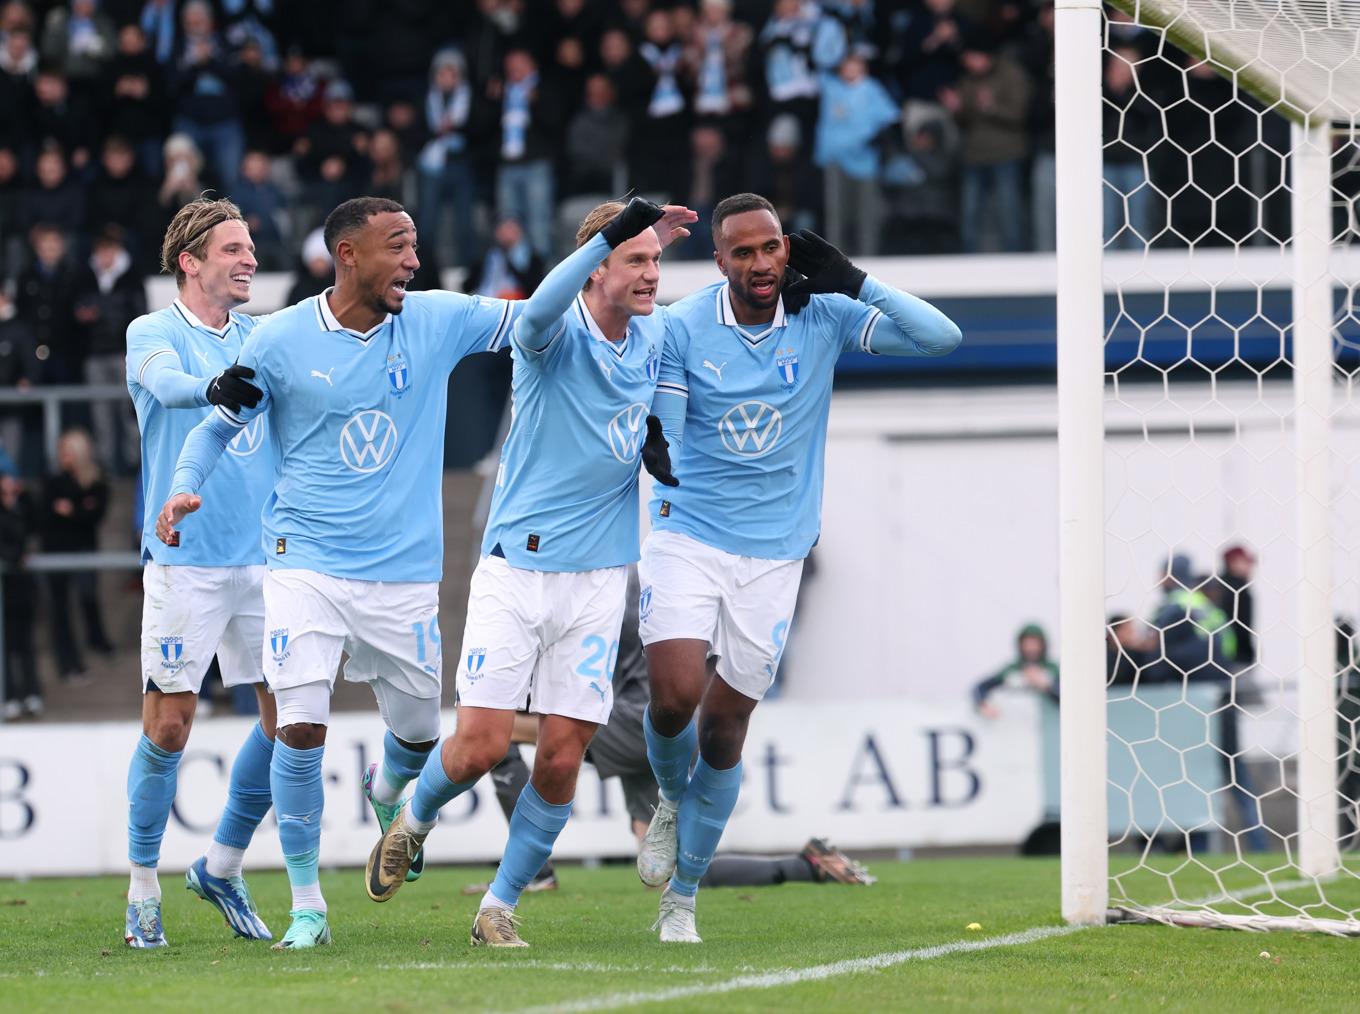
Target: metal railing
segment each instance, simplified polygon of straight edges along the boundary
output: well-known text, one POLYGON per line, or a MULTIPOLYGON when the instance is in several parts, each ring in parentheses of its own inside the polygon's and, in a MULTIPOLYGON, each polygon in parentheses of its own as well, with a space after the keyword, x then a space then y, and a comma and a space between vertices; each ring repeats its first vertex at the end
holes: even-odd
POLYGON ((0 406, 41 406, 44 458, 49 466, 56 461, 57 447, 62 432, 61 407, 63 402, 86 403, 98 401, 125 401, 131 399, 127 387, 109 384, 104 385, 65 384, 67 385, 33 386, 24 389, 0 388, 0 406))

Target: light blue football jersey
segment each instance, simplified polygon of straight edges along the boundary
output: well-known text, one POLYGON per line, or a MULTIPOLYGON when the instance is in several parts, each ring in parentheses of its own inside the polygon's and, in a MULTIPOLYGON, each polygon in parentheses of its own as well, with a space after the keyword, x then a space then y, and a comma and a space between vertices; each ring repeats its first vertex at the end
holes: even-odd
POLYGON ((511 566, 534 571, 573 572, 625 565, 639 558, 638 467, 648 416, 656 386, 666 326, 664 310, 631 318, 622 342, 610 343, 592 318, 583 297, 579 293, 553 330, 552 341, 539 353, 513 342, 513 411, 511 428, 503 448, 482 548, 484 556, 498 546, 511 566))
POLYGON ((279 466, 277 480, 263 509, 263 543, 269 565, 372 581, 437 582, 442 576, 442 480, 448 377, 463 356, 501 348, 517 313, 517 303, 441 291, 407 293, 403 309, 363 335, 342 327, 326 302, 329 291, 272 315, 246 342, 239 361, 253 369, 264 396, 257 408, 242 412, 239 422, 266 415, 279 466))
POLYGON ((260 511, 274 480, 274 455, 267 436, 267 421, 260 417, 241 430, 228 446, 221 463, 205 485, 203 509, 183 520, 179 547, 168 547, 155 537, 155 524, 159 508, 169 496, 175 465, 188 433, 211 411, 212 406, 167 408, 143 384, 149 365, 166 356, 176 370, 205 379, 216 376, 236 361, 246 338, 256 326, 255 319, 245 314, 231 312, 227 326, 219 331, 206 326, 177 299, 170 307, 139 317, 127 329, 126 381, 133 400, 140 429, 142 484, 145 507, 141 541, 142 559, 165 565, 219 567, 263 564, 260 542, 260 511))
POLYGON ((673 395, 685 396, 682 447, 671 455, 678 488, 655 487, 648 511, 654 529, 681 532, 706 544, 737 555, 780 560, 803 559, 819 537, 825 441, 835 363, 849 349, 900 355, 940 355, 952 350, 959 341, 958 328, 933 306, 870 279, 863 290, 892 313, 890 318, 876 306, 840 294, 818 294, 798 313, 786 315, 781 301, 770 324, 740 326, 735 318, 726 282, 713 284, 670 306, 670 339, 665 346, 657 400, 659 416, 669 416, 660 403, 673 395))

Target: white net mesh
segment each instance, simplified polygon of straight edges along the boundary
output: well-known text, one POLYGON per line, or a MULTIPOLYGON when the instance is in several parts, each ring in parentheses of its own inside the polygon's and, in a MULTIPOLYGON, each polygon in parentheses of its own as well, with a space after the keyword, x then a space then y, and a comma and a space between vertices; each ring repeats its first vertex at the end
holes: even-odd
POLYGON ((1360 862, 1351 861, 1360 822, 1360 674, 1349 617, 1360 612, 1360 276, 1350 244, 1360 237, 1360 147, 1354 126, 1360 105, 1360 2, 1237 3, 1192 1, 1134 5, 1106 19, 1104 102, 1106 274, 1106 581, 1111 906, 1126 918, 1254 929, 1291 927, 1360 934, 1360 862), (1316 123, 1319 115, 1339 124, 1332 134, 1332 385, 1324 443, 1332 474, 1326 497, 1332 613, 1324 622, 1337 651, 1327 679, 1336 714, 1305 742, 1299 690, 1305 680, 1298 603, 1307 590, 1296 519, 1303 503, 1294 387, 1292 156, 1291 120, 1316 123), (1326 758, 1325 818, 1302 817, 1342 854, 1319 877, 1300 874, 1300 760, 1310 753, 1326 758))

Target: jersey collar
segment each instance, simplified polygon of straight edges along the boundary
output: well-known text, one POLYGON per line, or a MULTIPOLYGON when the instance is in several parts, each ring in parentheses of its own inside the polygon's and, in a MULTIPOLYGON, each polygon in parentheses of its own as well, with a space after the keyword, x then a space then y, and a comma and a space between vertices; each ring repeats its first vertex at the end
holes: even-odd
POLYGON ((220 329, 212 328, 201 321, 179 298, 175 298, 172 303, 174 310, 193 328, 204 331, 221 340, 225 339, 234 322, 229 311, 227 325, 220 329))
POLYGON ((623 339, 616 343, 605 336, 588 309, 583 294, 578 294, 575 301, 578 317, 585 326, 592 338, 605 344, 619 358, 624 358, 631 335, 631 321, 625 328, 625 333, 623 339))
POLYGON ((737 320, 730 298, 730 283, 724 283, 719 289, 716 296, 716 309, 717 319, 720 324, 732 327, 747 341, 752 344, 757 344, 772 333, 776 329, 786 327, 787 321, 781 296, 776 306, 772 321, 761 332, 753 333, 737 320))
POLYGON ((323 330, 334 332, 338 331, 347 334, 365 342, 372 338, 376 333, 392 321, 393 315, 389 312, 382 321, 366 332, 360 332, 344 327, 334 315, 329 306, 328 296, 334 287, 330 287, 316 297, 316 308, 319 321, 323 330))

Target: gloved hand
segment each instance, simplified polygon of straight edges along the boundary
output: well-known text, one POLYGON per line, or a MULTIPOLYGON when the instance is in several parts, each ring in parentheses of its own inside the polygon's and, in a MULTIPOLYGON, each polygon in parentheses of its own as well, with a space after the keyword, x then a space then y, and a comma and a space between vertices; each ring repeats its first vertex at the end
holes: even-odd
POLYGON ((661 420, 656 415, 649 415, 646 420, 647 433, 641 452, 642 461, 645 468, 657 481, 669 487, 677 487, 680 483, 671 472, 672 467, 668 450, 668 443, 664 438, 661 420))
POLYGON ((787 264, 781 282, 781 295, 785 314, 796 314, 806 307, 810 299, 810 293, 796 290, 795 286, 806 281, 805 277, 787 264))
POLYGON ((856 267, 841 251, 811 230, 804 229, 789 237, 790 246, 789 265, 795 270, 805 276, 804 280, 790 287, 793 294, 797 296, 819 293, 841 293, 856 299, 867 276, 866 272, 856 267))
POLYGON ((228 367, 209 383, 206 394, 209 404, 220 405, 235 413, 240 413, 242 406, 253 408, 259 403, 263 392, 248 381, 256 376, 254 370, 236 363, 228 367))
POLYGON ((616 248, 624 242, 634 237, 660 220, 665 215, 662 208, 640 197, 633 197, 619 214, 601 229, 601 233, 612 248, 616 248))

